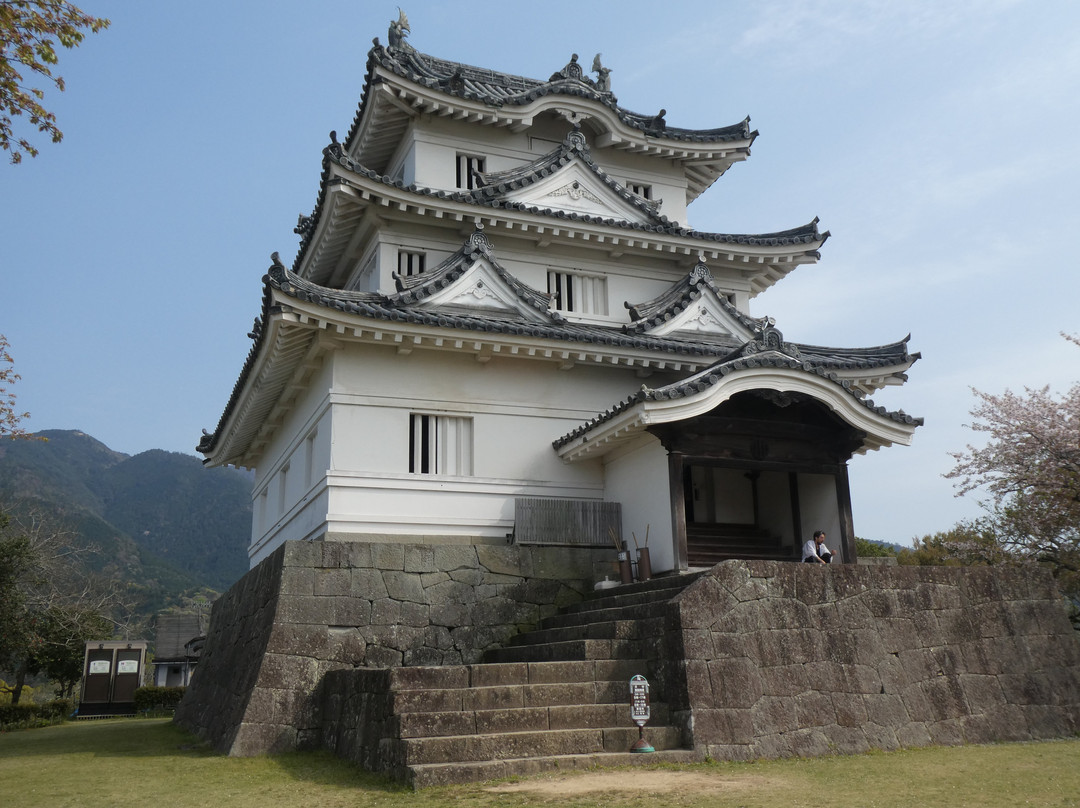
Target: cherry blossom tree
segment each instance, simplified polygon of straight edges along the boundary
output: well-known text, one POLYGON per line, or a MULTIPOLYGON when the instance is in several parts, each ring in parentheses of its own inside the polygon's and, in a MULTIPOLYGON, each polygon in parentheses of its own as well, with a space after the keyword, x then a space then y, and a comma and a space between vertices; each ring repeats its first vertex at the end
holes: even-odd
POLYGON ((90 16, 67 0, 0 0, 0 150, 8 150, 12 164, 21 162, 23 153, 36 157, 38 150, 28 138, 14 132, 14 119, 25 117, 28 123, 56 143, 64 136, 57 124, 55 115, 43 106, 44 92, 40 85, 51 85, 61 92, 65 89, 64 79, 53 72, 58 60, 58 48, 73 49, 81 43, 87 32, 95 33, 109 26, 110 20, 90 16))
POLYGON ((0 438, 17 438, 28 437, 28 433, 19 426, 22 419, 30 417, 28 413, 19 413, 15 407, 16 399, 11 387, 20 377, 14 370, 13 360, 8 350, 9 344, 4 335, 0 334, 0 438))
MULTIPOLYGON (((977 403, 970 413, 974 419, 969 428, 988 437, 985 445, 952 454, 957 465, 944 476, 953 479, 960 495, 983 490, 987 495, 988 522, 1001 544, 1008 550, 1028 558, 1052 564, 1063 591, 1080 596, 1080 381, 1063 394, 1052 393, 1048 387, 992 395, 974 389, 977 403)), ((1062 334, 1066 339, 1080 347, 1080 337, 1062 334)))

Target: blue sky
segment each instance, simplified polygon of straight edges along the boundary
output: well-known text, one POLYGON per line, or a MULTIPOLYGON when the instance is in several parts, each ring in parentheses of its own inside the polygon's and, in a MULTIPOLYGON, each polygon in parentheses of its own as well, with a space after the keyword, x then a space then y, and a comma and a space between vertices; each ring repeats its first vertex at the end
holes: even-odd
MULTIPOLYGON (((748 162, 737 165, 690 208, 690 224, 700 230, 751 233, 790 228, 818 216, 832 235, 817 266, 802 268, 752 302, 753 315, 773 315, 788 340, 822 345, 875 346, 912 334, 911 349, 923 353, 904 387, 880 392, 877 403, 926 417, 913 446, 877 451, 850 464, 857 534, 902 543, 978 512, 972 497, 957 499, 943 474, 972 435, 965 427, 974 387, 991 392, 1048 384, 1061 391, 1080 375, 1080 356, 1058 334, 1080 332, 1080 282, 1071 250, 1080 225, 1080 2, 784 0, 757 2, 410 2, 411 44, 428 54, 544 79, 578 53, 586 64, 600 51, 621 104, 641 113, 665 109, 671 126, 724 126, 750 115, 761 135, 748 162)), ((193 453, 202 428, 214 428, 246 355, 271 251, 294 256, 296 214, 311 212, 329 130, 347 131, 359 100, 371 38, 384 38, 397 5, 355 1, 146 3, 84 0, 86 11, 113 19, 111 28, 60 57, 68 91, 45 96, 66 137, 19 166, 0 164, 0 333, 7 334, 21 379, 14 389, 33 429, 80 429, 127 454, 155 448, 193 453)))

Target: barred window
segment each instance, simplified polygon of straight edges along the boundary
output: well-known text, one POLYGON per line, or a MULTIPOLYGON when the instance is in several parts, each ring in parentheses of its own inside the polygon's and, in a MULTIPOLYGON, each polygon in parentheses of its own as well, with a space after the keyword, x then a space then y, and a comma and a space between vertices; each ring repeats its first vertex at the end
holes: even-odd
POLYGON ((398 275, 402 277, 410 277, 420 274, 425 271, 426 255, 423 251, 411 251, 402 249, 398 251, 398 275))
POLYGON ((463 154, 457 154, 457 163, 456 187, 460 189, 471 190, 477 187, 477 183, 473 172, 485 172, 485 158, 479 156, 463 154))
POLYGON ((627 189, 632 193, 646 200, 652 200, 652 189, 651 185, 634 183, 631 182, 626 185, 627 189))
POLYGON ((426 474, 442 474, 460 476, 472 475, 472 448, 473 444, 472 427, 472 418, 411 413, 410 418, 410 451, 409 473, 426 474))
POLYGON ((559 311, 604 315, 608 315, 608 307, 605 277, 581 273, 550 270, 548 274, 548 293, 555 296, 555 308, 559 311))

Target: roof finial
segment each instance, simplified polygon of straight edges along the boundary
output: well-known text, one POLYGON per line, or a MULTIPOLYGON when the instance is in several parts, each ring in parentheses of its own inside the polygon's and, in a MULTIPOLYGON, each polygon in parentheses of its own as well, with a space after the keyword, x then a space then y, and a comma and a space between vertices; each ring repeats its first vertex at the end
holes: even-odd
POLYGON ((592 71, 597 73, 596 87, 599 92, 606 93, 610 93, 611 89, 610 74, 612 70, 603 66, 601 62, 602 53, 597 53, 594 58, 592 67, 592 71))
POLYGON ((399 48, 403 46, 405 38, 407 37, 411 30, 408 19, 404 11, 398 6, 399 16, 398 21, 391 21, 388 33, 388 44, 390 48, 399 48))

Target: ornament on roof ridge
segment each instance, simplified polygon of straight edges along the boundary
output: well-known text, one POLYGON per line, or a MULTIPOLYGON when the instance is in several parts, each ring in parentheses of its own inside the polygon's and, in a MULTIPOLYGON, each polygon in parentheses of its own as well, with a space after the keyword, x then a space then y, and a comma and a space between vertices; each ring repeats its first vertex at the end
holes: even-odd
POLYGON ((474 255, 479 253, 488 258, 492 258, 493 248, 489 239, 484 232, 484 227, 482 223, 477 222, 475 231, 469 236, 464 245, 466 254, 474 255))
POLYGON ((324 153, 328 153, 334 157, 340 159, 345 156, 344 146, 338 140, 336 130, 331 130, 329 134, 331 143, 324 149, 324 153))
POLYGON ((601 92, 610 94, 611 90, 610 74, 612 70, 601 65, 601 53, 597 53, 594 58, 592 67, 592 71, 598 74, 596 81, 596 89, 601 92))
POLYGON ((572 79, 592 84, 592 81, 585 76, 584 71, 578 61, 578 54, 573 52, 570 62, 559 71, 553 74, 548 82, 554 82, 568 79, 572 79))
POLYGON ((388 46, 391 48, 400 48, 406 46, 405 39, 411 31, 408 19, 404 11, 398 6, 399 16, 398 21, 391 21, 388 33, 388 46))
POLYGON ((587 141, 578 124, 575 124, 573 129, 569 132, 564 140, 564 144, 572 150, 583 151, 587 148, 587 141))
POLYGON ((711 272, 703 260, 700 257, 698 262, 692 270, 689 276, 689 284, 696 285, 704 282, 709 283, 713 283, 711 272))

